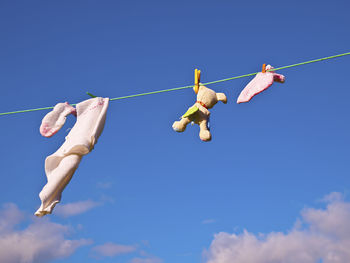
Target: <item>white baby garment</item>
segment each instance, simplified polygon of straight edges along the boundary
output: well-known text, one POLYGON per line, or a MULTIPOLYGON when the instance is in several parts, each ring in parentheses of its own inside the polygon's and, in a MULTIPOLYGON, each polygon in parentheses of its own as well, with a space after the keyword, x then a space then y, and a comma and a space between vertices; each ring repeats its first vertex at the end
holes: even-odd
POLYGON ((71 179, 81 160, 82 156, 87 154, 92 150, 103 130, 106 118, 106 114, 109 102, 109 98, 96 97, 82 102, 76 105, 77 115, 77 120, 74 126, 66 137, 66 139, 62 146, 53 154, 47 157, 45 161, 45 170, 48 181, 40 193, 39 196, 42 202, 40 208, 36 211, 35 215, 40 217, 45 215, 51 213, 56 204, 60 201, 62 192, 71 179))

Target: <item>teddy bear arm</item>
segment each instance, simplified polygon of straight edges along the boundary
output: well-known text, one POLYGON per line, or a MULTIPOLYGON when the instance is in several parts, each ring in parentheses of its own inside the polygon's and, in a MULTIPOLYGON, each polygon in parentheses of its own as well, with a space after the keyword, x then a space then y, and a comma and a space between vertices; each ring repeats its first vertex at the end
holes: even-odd
POLYGON ((172 128, 173 126, 174 131, 178 132, 182 132, 185 131, 186 127, 191 121, 189 118, 185 117, 186 118, 181 118, 181 120, 180 121, 176 121, 174 122, 172 128))
POLYGON ((217 100, 222 102, 226 104, 227 102, 227 98, 225 94, 223 93, 216 93, 217 99, 217 100))

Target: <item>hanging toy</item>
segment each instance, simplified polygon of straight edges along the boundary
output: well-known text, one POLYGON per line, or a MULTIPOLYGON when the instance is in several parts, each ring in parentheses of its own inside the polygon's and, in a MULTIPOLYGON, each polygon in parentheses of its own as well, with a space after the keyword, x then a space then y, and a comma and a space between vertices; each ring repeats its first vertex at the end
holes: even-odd
POLYGON ((285 78, 283 75, 275 73, 274 71, 266 71, 274 68, 270 65, 267 65, 263 64, 263 68, 261 73, 260 71, 248 84, 242 91, 239 96, 237 100, 237 103, 241 103, 250 101, 254 96, 260 93, 268 88, 272 85, 274 81, 278 82, 283 83, 285 82, 285 78))
POLYGON ((180 121, 175 121, 172 126, 176 132, 183 132, 186 128, 187 125, 191 122, 198 124, 200 128, 199 136, 202 141, 211 141, 211 134, 208 128, 210 112, 207 110, 211 108, 219 101, 221 101, 226 104, 227 100, 225 93, 218 93, 200 84, 200 70, 195 69, 195 80, 194 91, 197 95, 197 100, 195 104, 187 110, 187 112, 182 116, 180 121))

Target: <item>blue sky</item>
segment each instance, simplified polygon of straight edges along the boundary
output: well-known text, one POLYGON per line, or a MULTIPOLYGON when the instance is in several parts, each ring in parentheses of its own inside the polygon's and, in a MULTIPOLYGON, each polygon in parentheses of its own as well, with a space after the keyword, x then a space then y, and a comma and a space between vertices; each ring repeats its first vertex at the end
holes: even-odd
MULTIPOLYGON (((284 84, 277 83, 249 103, 236 105, 237 96, 251 78, 245 78, 207 86, 228 96, 228 104, 218 103, 211 111, 212 142, 206 143, 199 141, 197 126, 190 127, 182 134, 174 132, 170 126, 195 102, 195 95, 191 89, 111 102, 104 131, 93 151, 84 158, 53 213, 44 219, 32 219, 32 215, 40 205, 38 194, 45 183, 44 160, 60 146, 74 122, 74 117, 69 117, 63 129, 49 140, 39 134, 40 121, 48 111, 0 116, 2 142, 0 147, 1 167, 0 202, 2 214, 12 214, 19 222, 11 227, 12 234, 38 225, 37 236, 45 235, 46 228, 57 229, 50 234, 58 243, 75 239, 76 248, 58 255, 38 256, 35 262, 127 262, 136 263, 219 262, 214 252, 207 258, 206 254, 218 240, 217 233, 244 235, 244 228, 253 234, 279 232, 287 234, 307 206, 321 212, 340 201, 348 210, 347 201, 350 188, 349 169, 349 144, 348 100, 350 93, 348 79, 350 60, 349 56, 279 71, 287 77, 284 84), (85 209, 77 215, 64 214, 68 204, 85 209), (330 194, 338 197, 325 204, 319 201, 330 194), (112 247, 109 255, 100 246, 112 247)), ((201 69, 203 82, 259 71, 263 62, 277 67, 349 51, 350 2, 343 0, 323 1, 130 1, 0 1, 0 83, 3 101, 0 107, 0 112, 50 106, 60 102, 76 103, 89 98, 85 92, 109 98, 193 84, 193 69, 201 69)), ((313 224, 306 215, 305 223, 313 224)))

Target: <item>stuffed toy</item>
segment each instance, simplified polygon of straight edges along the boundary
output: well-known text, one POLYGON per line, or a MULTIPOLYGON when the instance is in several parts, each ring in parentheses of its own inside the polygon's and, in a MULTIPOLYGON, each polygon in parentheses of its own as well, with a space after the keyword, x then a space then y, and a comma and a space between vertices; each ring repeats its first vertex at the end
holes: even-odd
POLYGON ((247 102, 251 100, 254 96, 262 92, 268 88, 272 85, 274 81, 282 83, 284 83, 285 79, 283 75, 275 73, 274 71, 267 71, 265 70, 269 70, 274 68, 270 65, 265 66, 265 64, 264 63, 262 72, 259 72, 248 84, 242 91, 239 96, 237 100, 237 103, 247 102))
POLYGON ((180 121, 174 121, 172 128, 177 132, 183 132, 186 128, 187 125, 191 122, 198 124, 200 128, 199 136, 202 141, 211 141, 211 134, 209 130, 208 125, 210 113, 208 109, 212 108, 219 100, 226 104, 227 100, 225 93, 218 93, 202 85, 198 84, 194 88, 195 93, 197 93, 197 100, 195 104, 187 110, 187 112, 182 116, 180 121))

